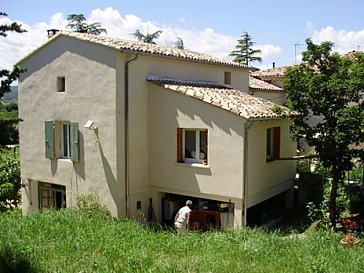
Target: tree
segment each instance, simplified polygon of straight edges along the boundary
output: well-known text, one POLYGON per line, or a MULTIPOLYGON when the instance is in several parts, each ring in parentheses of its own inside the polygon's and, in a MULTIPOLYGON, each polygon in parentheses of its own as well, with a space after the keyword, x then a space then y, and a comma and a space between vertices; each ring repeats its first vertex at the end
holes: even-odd
POLYGON ((144 42, 146 43, 157 44, 153 41, 156 39, 158 39, 163 31, 159 30, 155 32, 150 34, 148 32, 145 36, 143 33, 142 34, 138 28, 134 33, 132 33, 133 36, 138 39, 138 41, 144 42))
MULTIPOLYGON (((1 69, 0 72, 0 79, 2 79, 0 85, 0 99, 2 98, 5 92, 10 92, 10 86, 13 81, 17 80, 20 75, 24 70, 14 66, 12 71, 5 69, 1 69)), ((18 33, 22 33, 27 31, 26 30, 21 28, 21 25, 15 22, 14 22, 9 25, 8 24, 0 25, 0 36, 6 37, 7 36, 7 32, 11 32, 13 31, 18 33)), ((0 12, 0 16, 9 16, 4 12, 0 12)))
POLYGON ((175 48, 180 49, 184 49, 184 43, 182 39, 183 38, 177 37, 177 40, 174 44, 175 48))
POLYGON ((335 228, 337 213, 336 198, 339 184, 343 182, 345 171, 351 170, 353 166, 353 158, 358 157, 363 159, 363 150, 351 149, 352 145, 358 145, 364 141, 364 106, 363 101, 364 79, 364 55, 358 53, 352 58, 345 58, 336 53, 332 53, 333 43, 329 42, 324 42, 319 45, 314 44, 311 40, 306 39, 307 49, 303 54, 303 62, 299 65, 289 68, 286 72, 286 78, 284 84, 288 99, 288 107, 295 111, 295 115, 290 115, 294 122, 290 129, 296 137, 304 137, 309 145, 314 147, 322 163, 329 171, 332 178, 329 203, 330 222, 335 228), (321 117, 322 121, 317 124, 310 123, 310 116, 321 117))
POLYGON ((106 29, 102 28, 101 24, 98 22, 90 24, 85 23, 86 19, 83 14, 71 14, 67 16, 68 23, 66 27, 70 28, 73 31, 81 33, 93 34, 94 35, 99 35, 103 33, 107 33, 106 29))
POLYGON ((261 49, 254 49, 252 48, 255 43, 252 41, 252 37, 246 32, 242 32, 244 33, 240 36, 242 38, 238 40, 237 39, 238 43, 235 47, 235 50, 232 51, 229 55, 229 56, 234 57, 233 61, 235 62, 242 63, 248 65, 249 65, 249 63, 253 61, 257 61, 261 62, 262 58, 255 55, 261 53, 261 49))
POLYGON ((14 156, 9 156, 5 158, 0 157, 0 211, 6 210, 12 207, 16 207, 19 203, 20 197, 19 190, 20 192, 20 174, 19 161, 14 154, 14 156))

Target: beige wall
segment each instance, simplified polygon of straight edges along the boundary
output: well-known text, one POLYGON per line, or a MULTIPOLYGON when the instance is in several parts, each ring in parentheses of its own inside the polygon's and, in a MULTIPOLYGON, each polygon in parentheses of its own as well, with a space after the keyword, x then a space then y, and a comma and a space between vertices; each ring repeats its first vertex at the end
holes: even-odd
POLYGON ((21 78, 19 82, 19 115, 23 120, 20 124, 21 166, 21 176, 27 187, 23 190, 23 205, 26 211, 36 210, 38 206, 37 199, 36 181, 66 185, 67 203, 68 207, 76 205, 76 199, 79 194, 90 192, 96 192, 100 197, 102 202, 108 205, 114 216, 120 214, 118 207, 123 195, 121 184, 117 181, 116 144, 116 121, 115 113, 116 109, 115 96, 118 81, 116 81, 116 64, 115 53, 102 47, 62 37, 27 59, 20 65, 28 70, 21 78), (78 122, 80 142, 80 161, 75 163, 66 159, 50 160, 45 158, 44 125, 45 120, 53 120, 78 122), (57 93, 57 76, 63 76, 66 80, 66 93, 57 93), (93 120, 98 129, 97 131, 85 129, 84 124, 89 120, 93 120), (30 191, 33 191, 33 203, 28 202, 30 191))
POLYGON ((258 90, 254 90, 253 96, 258 97, 263 99, 268 100, 272 102, 280 105, 284 105, 286 101, 286 94, 282 92, 275 92, 269 91, 271 92, 266 92, 258 90))

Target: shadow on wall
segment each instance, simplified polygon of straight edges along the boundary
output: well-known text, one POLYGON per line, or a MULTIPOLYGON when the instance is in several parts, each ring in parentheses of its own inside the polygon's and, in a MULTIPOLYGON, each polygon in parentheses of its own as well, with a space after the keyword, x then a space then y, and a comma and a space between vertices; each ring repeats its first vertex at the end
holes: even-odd
POLYGON ((38 268, 37 270, 32 267, 31 263, 26 256, 26 254, 19 252, 15 251, 12 247, 6 246, 0 250, 0 272, 6 273, 15 272, 30 273, 41 272, 38 268))

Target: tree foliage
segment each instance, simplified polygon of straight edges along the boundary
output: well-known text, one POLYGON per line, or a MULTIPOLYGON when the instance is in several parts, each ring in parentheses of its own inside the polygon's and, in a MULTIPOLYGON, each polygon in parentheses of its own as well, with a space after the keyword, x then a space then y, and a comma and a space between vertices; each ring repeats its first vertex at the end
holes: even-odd
POLYGON ((309 145, 314 147, 323 165, 330 170, 332 180, 329 204, 330 221, 333 226, 337 218, 336 197, 339 183, 343 182, 345 172, 353 167, 353 158, 358 157, 363 159, 363 150, 352 148, 364 141, 364 106, 363 102, 364 80, 364 55, 358 53, 352 58, 345 58, 332 51, 334 43, 324 42, 318 45, 307 39, 307 49, 303 54, 303 62, 299 65, 292 67, 287 70, 284 84, 288 98, 288 106, 297 113, 291 116, 294 121, 291 130, 296 137, 304 137, 309 145), (320 121, 316 124, 309 121, 312 116, 319 117, 320 121))
POLYGON ((98 22, 90 24, 85 23, 86 19, 83 14, 71 14, 67 16, 67 18, 68 22, 67 27, 76 32, 83 33, 91 34, 95 35, 99 35, 103 33, 107 33, 106 29, 102 28, 101 24, 98 22))
MULTIPOLYGON (((0 99, 2 98, 5 92, 10 92, 10 84, 16 80, 17 80, 19 76, 25 70, 23 70, 16 66, 14 66, 12 71, 5 69, 1 69, 0 72, 0 79, 2 79, 0 85, 0 99)), ((14 22, 9 25, 8 24, 0 25, 0 36, 6 37, 7 36, 7 32, 11 32, 13 31, 18 33, 22 33, 27 31, 24 29, 22 29, 21 25, 15 22, 14 22)), ((6 16, 8 15, 4 12, 0 12, 0 16, 6 16)))
POLYGON ((143 32, 142 34, 138 28, 133 34, 132 32, 132 36, 138 39, 138 41, 144 42, 146 43, 157 44, 153 41, 156 39, 158 39, 163 31, 159 30, 155 32, 150 34, 148 33, 144 35, 143 32))
POLYGON ((0 211, 3 211, 13 207, 17 206, 20 200, 20 172, 19 161, 14 154, 14 156, 0 157, 0 211))
POLYGON ((175 48, 180 49, 184 49, 184 43, 182 39, 183 38, 177 37, 177 40, 174 44, 175 48))
POLYGON ((262 60, 263 59, 259 56, 255 56, 260 53, 261 53, 261 49, 253 49, 254 44, 256 44, 252 41, 252 37, 246 32, 242 32, 244 33, 240 36, 242 38, 236 41, 239 43, 235 46, 235 50, 232 51, 229 55, 229 56, 234 57, 233 61, 235 62, 242 63, 248 65, 249 65, 250 62, 255 61, 261 62, 262 60))

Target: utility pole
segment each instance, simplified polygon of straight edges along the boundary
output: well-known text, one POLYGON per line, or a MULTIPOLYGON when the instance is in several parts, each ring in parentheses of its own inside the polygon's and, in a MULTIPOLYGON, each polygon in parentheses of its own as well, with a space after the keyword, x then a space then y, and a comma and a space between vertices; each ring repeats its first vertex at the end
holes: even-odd
POLYGON ((296 66, 297 58, 297 48, 301 45, 305 45, 303 44, 302 44, 298 42, 294 44, 295 48, 295 49, 294 63, 296 66))

